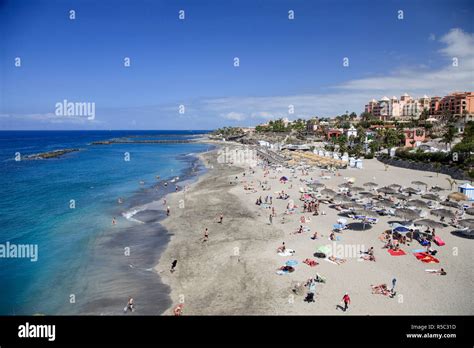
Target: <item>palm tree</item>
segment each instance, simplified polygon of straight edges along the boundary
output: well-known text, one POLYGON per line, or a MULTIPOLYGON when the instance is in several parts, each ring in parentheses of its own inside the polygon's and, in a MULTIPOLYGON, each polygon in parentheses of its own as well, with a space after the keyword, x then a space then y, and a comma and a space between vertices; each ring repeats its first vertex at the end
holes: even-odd
POLYGON ((450 186, 450 190, 452 191, 453 190, 453 186, 458 183, 457 182, 457 181, 453 179, 447 178, 445 179, 449 182, 450 186))
POLYGON ((456 128, 451 124, 449 124, 446 131, 443 135, 442 140, 442 142, 446 144, 446 149, 448 149, 448 143, 450 146, 455 137, 456 133, 456 128))

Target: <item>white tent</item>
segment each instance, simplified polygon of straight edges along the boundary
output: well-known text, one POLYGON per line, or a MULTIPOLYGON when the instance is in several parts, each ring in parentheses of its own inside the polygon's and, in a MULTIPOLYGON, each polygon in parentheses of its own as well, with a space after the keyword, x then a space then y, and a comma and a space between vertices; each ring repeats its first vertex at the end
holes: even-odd
POLYGON ((464 184, 459 186, 458 189, 459 191, 467 196, 469 201, 474 201, 474 186, 473 186, 468 183, 464 183, 464 184))

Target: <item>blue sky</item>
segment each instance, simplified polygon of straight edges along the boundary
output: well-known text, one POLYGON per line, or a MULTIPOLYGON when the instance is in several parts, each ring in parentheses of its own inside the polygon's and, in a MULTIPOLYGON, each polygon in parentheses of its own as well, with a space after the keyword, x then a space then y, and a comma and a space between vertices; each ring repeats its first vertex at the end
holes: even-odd
POLYGON ((210 0, 168 1, 120 0, 113 1, 65 0, 0 0, 0 129, 209 129, 225 125, 255 125, 271 117, 290 117, 331 116, 349 111, 362 112, 366 100, 408 92, 414 95, 442 95, 455 90, 474 90, 474 57, 473 2, 452 0, 366 1, 344 0, 319 1, 297 0, 210 0), (66 99, 72 102, 94 102, 96 109, 96 119, 55 115, 55 104, 66 99), (127 68, 122 64, 125 57, 131 57, 131 66, 127 68), (178 20, 178 10, 185 10, 185 20, 178 20), (69 20, 70 9, 76 11, 76 20, 69 20), (452 57, 458 57, 459 67, 452 67, 452 57), (234 57, 241 59, 239 68, 233 66, 234 57), (15 57, 21 57, 21 67, 15 67, 15 57), (349 67, 343 67, 343 57, 349 57, 349 67), (294 20, 288 20, 288 10, 295 12, 294 20), (288 114, 288 105, 294 105, 295 114, 288 114), (185 114, 178 113, 179 105, 185 105, 185 114), (397 19, 399 9, 403 11, 403 19, 397 19))

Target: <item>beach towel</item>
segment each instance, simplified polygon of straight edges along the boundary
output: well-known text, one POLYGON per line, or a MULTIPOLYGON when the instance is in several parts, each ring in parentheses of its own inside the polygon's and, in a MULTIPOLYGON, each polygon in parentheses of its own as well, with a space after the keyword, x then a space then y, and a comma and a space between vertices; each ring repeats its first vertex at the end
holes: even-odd
POLYGON ((412 250, 412 253, 421 253, 427 251, 424 249, 416 249, 412 250))
POLYGON ((400 249, 397 251, 390 249, 388 249, 389 254, 393 256, 402 256, 407 254, 402 250, 400 249))
POLYGON ((285 264, 288 266, 294 266, 298 264, 298 261, 296 260, 288 260, 285 264))
POLYGON ((283 252, 279 252, 278 255, 283 256, 290 256, 294 254, 296 252, 292 249, 287 249, 283 252))
POLYGON ((435 243, 439 246, 444 246, 445 244, 445 243, 439 236, 435 236, 434 239, 434 243, 435 243))
POLYGON ((416 258, 424 263, 439 263, 439 260, 431 255, 425 252, 421 252, 423 253, 418 253, 414 254, 416 258))

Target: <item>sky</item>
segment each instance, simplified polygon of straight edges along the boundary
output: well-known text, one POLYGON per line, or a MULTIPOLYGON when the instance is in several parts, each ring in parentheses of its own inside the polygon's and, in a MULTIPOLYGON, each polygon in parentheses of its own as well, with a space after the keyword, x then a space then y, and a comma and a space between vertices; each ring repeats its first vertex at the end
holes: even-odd
POLYGON ((223 126, 252 126, 273 118, 286 117, 290 119, 333 116, 353 111, 360 115, 369 99, 408 93, 416 97, 442 95, 457 91, 474 91, 474 2, 469 0, 358 1, 354 0, 154 0, 0 0, 0 130, 109 129, 213 129, 223 126), (57 114, 57 104, 66 100, 72 103, 94 103, 95 116, 57 114), (184 10, 185 20, 179 18, 179 10, 184 10), (293 11, 295 18, 289 19, 289 11, 293 11), (128 56, 131 66, 123 64, 128 56), (239 66, 235 66, 235 58, 239 58, 239 66), (348 58, 348 66, 344 66, 344 58, 348 58), (72 9, 76 18, 70 19, 72 9))

